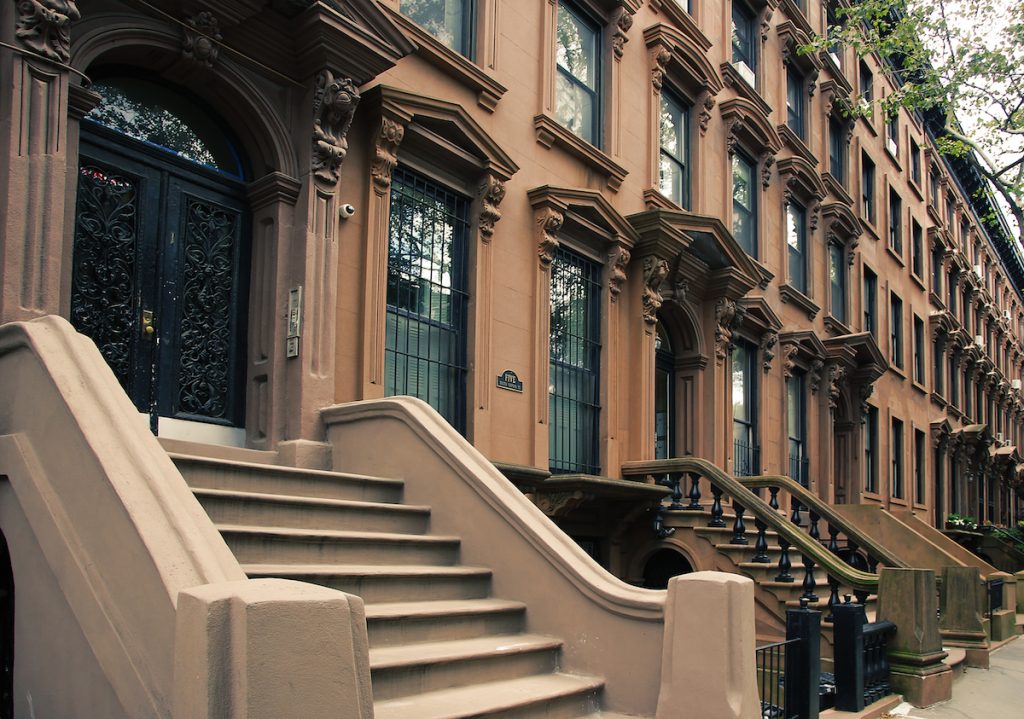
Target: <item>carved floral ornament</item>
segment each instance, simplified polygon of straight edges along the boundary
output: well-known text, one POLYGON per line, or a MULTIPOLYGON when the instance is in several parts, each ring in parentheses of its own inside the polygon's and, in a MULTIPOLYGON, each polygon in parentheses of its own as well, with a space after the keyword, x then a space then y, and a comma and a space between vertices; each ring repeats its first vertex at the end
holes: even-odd
POLYGON ((653 326, 657 323, 657 314, 663 303, 663 298, 659 290, 669 271, 668 264, 665 260, 652 256, 644 257, 643 270, 643 285, 642 306, 643 318, 646 323, 653 326))
POLYGON ((313 105, 313 143, 312 166, 315 178, 325 183, 334 184, 338 181, 340 167, 347 153, 347 134, 360 99, 359 92, 350 78, 337 77, 329 70, 325 69, 318 73, 313 105))
POLYGON ((543 207, 537 213, 535 219, 538 246, 537 250, 540 263, 543 269, 549 268, 554 258, 554 253, 560 244, 557 235, 564 221, 564 213, 549 207, 543 207))
POLYGON ((67 0, 16 0, 17 17, 15 34, 17 39, 31 51, 56 61, 66 63, 70 57, 70 25, 81 17, 75 1, 67 0))
POLYGON ((184 30, 184 38, 182 54, 186 59, 192 60, 208 67, 212 67, 217 61, 219 54, 219 44, 222 39, 217 18, 211 13, 203 10, 187 20, 187 26, 184 30))
POLYGON ((479 195, 481 202, 481 206, 479 218, 479 229, 482 241, 489 242, 493 234, 496 222, 501 219, 499 206, 505 196, 506 191, 504 182, 493 175, 488 174, 482 179, 479 190, 479 195))
POLYGON ((371 175, 374 185, 378 192, 386 192, 390 186, 392 173, 397 163, 397 151, 399 146, 404 138, 405 129, 403 125, 390 118, 383 117, 374 135, 374 157, 371 161, 371 175))
POLYGON ((613 51, 616 59, 620 59, 624 53, 624 46, 628 39, 628 32, 633 24, 633 17, 626 7, 620 7, 618 11, 618 15, 615 21, 615 30, 612 37, 612 41, 613 51))

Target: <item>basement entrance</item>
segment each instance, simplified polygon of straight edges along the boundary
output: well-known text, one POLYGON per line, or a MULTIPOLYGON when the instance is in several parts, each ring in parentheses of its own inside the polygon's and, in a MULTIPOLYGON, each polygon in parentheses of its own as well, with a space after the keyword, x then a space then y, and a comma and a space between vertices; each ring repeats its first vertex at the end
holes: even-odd
POLYGON ((92 338, 139 411, 150 415, 155 429, 157 416, 234 426, 242 425, 244 408, 245 333, 248 286, 248 229, 241 160, 222 125, 193 99, 154 80, 127 75, 98 80, 95 87, 104 99, 82 122, 71 295, 71 320, 78 330, 92 338))
POLYGON ((679 552, 672 549, 659 549, 650 556, 645 565, 643 573, 644 581, 643 588, 654 589, 666 589, 669 581, 672 577, 693 572, 693 568, 687 559, 679 552))

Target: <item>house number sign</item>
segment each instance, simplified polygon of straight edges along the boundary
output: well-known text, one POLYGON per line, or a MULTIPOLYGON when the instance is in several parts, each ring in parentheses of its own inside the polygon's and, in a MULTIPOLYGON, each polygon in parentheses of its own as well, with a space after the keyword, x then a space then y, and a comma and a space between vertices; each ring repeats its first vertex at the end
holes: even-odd
POLYGON ((496 383, 498 388, 504 389, 515 392, 523 393, 523 384, 514 371, 507 369, 497 376, 496 383))

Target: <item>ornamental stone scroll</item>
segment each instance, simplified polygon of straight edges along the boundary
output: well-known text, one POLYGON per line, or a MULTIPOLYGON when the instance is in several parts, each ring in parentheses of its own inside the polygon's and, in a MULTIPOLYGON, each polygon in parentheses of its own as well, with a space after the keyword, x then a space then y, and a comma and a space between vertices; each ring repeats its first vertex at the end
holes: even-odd
POLYGON ((17 15, 15 37, 29 50, 50 59, 66 64, 70 57, 70 25, 82 17, 75 1, 68 0, 17 0, 16 5, 17 15))

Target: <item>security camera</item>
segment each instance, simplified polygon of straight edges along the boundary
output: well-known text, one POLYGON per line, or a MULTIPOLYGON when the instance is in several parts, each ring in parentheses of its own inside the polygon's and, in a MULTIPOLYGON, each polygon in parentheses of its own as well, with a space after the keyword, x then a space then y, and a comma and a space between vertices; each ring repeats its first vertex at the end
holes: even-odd
POLYGON ((341 205, 339 212, 341 219, 348 219, 352 217, 356 212, 356 208, 351 204, 345 204, 341 205))

